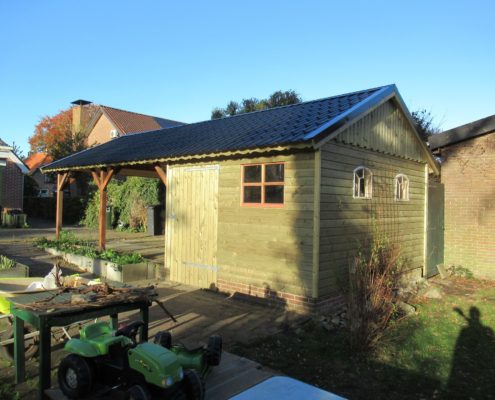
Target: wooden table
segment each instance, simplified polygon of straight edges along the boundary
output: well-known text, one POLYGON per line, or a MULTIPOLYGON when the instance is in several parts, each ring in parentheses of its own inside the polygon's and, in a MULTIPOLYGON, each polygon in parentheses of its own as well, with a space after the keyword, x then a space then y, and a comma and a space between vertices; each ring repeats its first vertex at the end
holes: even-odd
POLYGON ((19 296, 11 299, 11 313, 14 318, 14 355, 16 383, 22 383, 25 379, 24 330, 24 323, 29 323, 39 330, 39 399, 46 399, 45 390, 50 388, 51 384, 51 328, 67 326, 77 322, 106 316, 110 316, 113 330, 118 328, 118 314, 124 312, 135 310, 140 310, 140 316, 144 324, 141 333, 143 340, 148 340, 149 307, 151 304, 149 300, 136 300, 125 302, 107 304, 91 303, 91 305, 85 304, 75 307, 65 308, 56 308, 57 304, 70 302, 71 293, 63 293, 50 301, 55 307, 49 310, 43 309, 37 310, 25 305, 54 296, 54 291, 43 291, 19 296))

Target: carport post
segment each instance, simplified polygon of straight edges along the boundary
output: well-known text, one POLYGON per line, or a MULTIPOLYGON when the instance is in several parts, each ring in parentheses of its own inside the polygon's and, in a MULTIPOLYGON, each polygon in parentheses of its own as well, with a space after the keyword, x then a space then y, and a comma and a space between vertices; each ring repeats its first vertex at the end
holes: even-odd
POLYGON ((63 213, 63 190, 68 180, 69 173, 67 172, 61 174, 57 174, 57 189, 56 212, 56 240, 59 240, 62 227, 63 213))
POLYGON ((106 223, 105 219, 106 215, 106 204, 107 202, 106 189, 110 180, 115 173, 115 169, 111 168, 107 171, 101 169, 98 177, 97 171, 91 171, 93 178, 99 189, 100 200, 99 219, 99 251, 104 251, 106 246, 106 223))

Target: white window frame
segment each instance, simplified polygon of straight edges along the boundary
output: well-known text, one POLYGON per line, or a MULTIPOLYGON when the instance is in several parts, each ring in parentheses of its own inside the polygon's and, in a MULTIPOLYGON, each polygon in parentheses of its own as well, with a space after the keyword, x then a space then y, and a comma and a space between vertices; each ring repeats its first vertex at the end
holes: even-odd
POLYGON ((394 197, 396 201, 409 201, 410 199, 410 186, 409 181, 410 183, 408 176, 402 173, 398 174, 397 174, 394 180, 395 181, 394 188, 394 197), (405 198, 400 198, 398 197, 398 193, 399 179, 401 179, 406 182, 406 193, 405 198))
POLYGON ((358 199, 371 199, 372 197, 373 179, 373 175, 372 171, 368 168, 363 166, 358 166, 360 167, 355 168, 353 172, 353 186, 352 190, 353 192, 353 198, 358 199), (364 192, 365 190, 364 196, 359 195, 359 190, 357 184, 357 180, 361 178, 356 175, 360 169, 364 171, 362 180, 365 179, 365 185, 364 192), (366 177, 369 173, 369 178, 367 179, 366 177), (366 179, 368 183, 366 185, 366 179))

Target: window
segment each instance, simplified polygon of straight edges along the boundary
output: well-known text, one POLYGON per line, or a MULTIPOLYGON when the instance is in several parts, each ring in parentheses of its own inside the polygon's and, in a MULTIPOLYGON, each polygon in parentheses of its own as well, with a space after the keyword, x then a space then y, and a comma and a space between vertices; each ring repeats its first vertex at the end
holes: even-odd
POLYGON ((395 178, 395 199, 399 201, 408 201, 409 199, 409 180, 407 176, 403 174, 398 174, 395 178))
POLYGON ((262 164, 242 165, 242 205, 249 206, 280 207, 284 204, 284 163, 270 163, 266 164, 262 164))
POLYGON ((363 167, 359 167, 354 170, 354 177, 353 198, 372 198, 372 175, 371 171, 367 168, 363 167))

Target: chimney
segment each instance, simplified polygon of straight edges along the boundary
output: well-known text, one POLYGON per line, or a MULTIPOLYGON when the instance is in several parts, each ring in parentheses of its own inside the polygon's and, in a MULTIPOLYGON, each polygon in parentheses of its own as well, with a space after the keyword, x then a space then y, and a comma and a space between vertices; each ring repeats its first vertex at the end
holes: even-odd
POLYGON ((82 127, 82 125, 85 121, 85 105, 92 104, 90 103, 92 102, 80 99, 72 102, 74 106, 72 110, 72 126, 73 132, 77 132, 81 131, 82 127))

